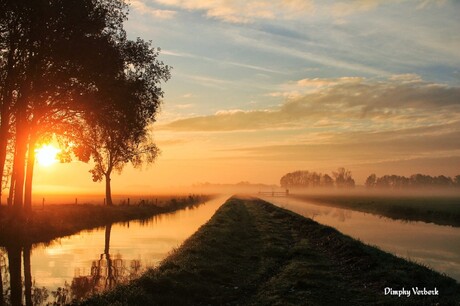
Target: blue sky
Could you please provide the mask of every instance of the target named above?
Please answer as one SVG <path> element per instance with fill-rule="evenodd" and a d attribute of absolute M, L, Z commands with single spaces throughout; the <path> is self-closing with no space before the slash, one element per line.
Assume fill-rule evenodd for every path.
<path fill-rule="evenodd" d="M 191 185 L 200 182 L 233 183 L 244 181 L 276 184 L 284 173 L 296 170 L 308 170 L 329 173 L 341 165 L 350 169 L 361 185 L 370 173 L 409 175 L 415 173 L 460 175 L 460 26 L 460 0 L 351 0 L 347 1 L 291 0 L 264 1 L 260 0 L 131 0 L 130 15 L 125 27 L 130 38 L 140 37 L 161 48 L 161 60 L 173 67 L 171 80 L 163 85 L 165 95 L 161 111 L 153 128 L 153 134 L 162 152 L 154 166 L 140 173 L 128 168 L 119 178 L 113 178 L 114 190 L 126 188 L 126 178 L 132 183 L 129 190 Z"/>
<path fill-rule="evenodd" d="M 236 173 L 229 173 L 227 181 L 250 180 L 276 183 L 280 173 L 304 168 L 328 173 L 340 165 L 348 166 L 363 178 L 369 172 L 390 171 L 443 173 L 449 169 L 444 166 L 453 160 L 458 167 L 460 146 L 455 137 L 459 135 L 460 77 L 460 1 L 301 1 L 297 0 L 263 1 L 133 0 L 127 30 L 131 37 L 139 36 L 162 48 L 162 59 L 173 67 L 172 78 L 165 86 L 165 100 L 154 132 L 164 152 L 159 161 L 198 163 L 208 170 L 207 161 L 234 161 Z M 271 161 L 275 173 L 267 176 L 241 172 L 250 164 L 266 165 L 263 161 Z M 219 165 L 215 174 L 196 177 L 195 181 L 218 180 Z M 432 137 L 434 146 L 422 141 Z M 370 152 L 354 152 L 353 148 Z M 404 151 L 398 143 L 405 143 Z"/>

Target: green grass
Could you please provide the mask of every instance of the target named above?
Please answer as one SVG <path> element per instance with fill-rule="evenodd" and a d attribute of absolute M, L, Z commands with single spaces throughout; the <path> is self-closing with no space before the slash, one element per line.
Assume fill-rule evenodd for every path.
<path fill-rule="evenodd" d="M 342 194 L 340 195 L 294 195 L 295 198 L 314 202 L 318 204 L 360 211 L 384 216 L 388 218 L 428 222 L 443 225 L 460 226 L 460 196 L 443 197 L 439 196 L 389 196 L 367 195 L 348 195 Z"/>
<path fill-rule="evenodd" d="M 460 299 L 460 285 L 453 280 L 429 269 L 404 260 L 359 242 L 332 229 L 296 214 L 260 200 L 232 198 L 218 210 L 211 220 L 154 269 L 150 270 L 138 280 L 80 303 L 84 305 L 376 305 L 435 305 L 456 305 Z M 413 286 L 435 288 L 442 292 L 440 296 L 428 298 L 420 297 L 400 298 L 383 295 L 384 287 L 409 288 Z"/>
<path fill-rule="evenodd" d="M 42 242 L 46 243 L 56 238 L 74 234 L 82 230 L 96 228 L 117 222 L 147 219 L 158 214 L 172 212 L 187 207 L 199 205 L 210 197 L 204 196 L 190 196 L 179 198 L 171 197 L 168 201 L 164 201 L 158 206 L 153 203 L 148 203 L 141 205 L 130 205 L 106 206 L 85 204 L 83 205 L 55 205 L 45 206 L 44 209 L 36 207 L 30 215 L 18 215 L 4 207 L 0 211 L 0 246 L 23 245 Z"/>

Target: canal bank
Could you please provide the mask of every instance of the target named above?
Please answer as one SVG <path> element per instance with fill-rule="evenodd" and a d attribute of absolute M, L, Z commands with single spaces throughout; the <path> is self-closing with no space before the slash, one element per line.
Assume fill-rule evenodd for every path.
<path fill-rule="evenodd" d="M 155 215 L 150 218 L 126 222 L 110 223 L 94 229 L 81 231 L 76 234 L 56 239 L 49 243 L 42 243 L 31 245 L 0 247 L 0 275 L 3 282 L 3 298 L 5 305 L 63 305 L 69 303 L 74 299 L 81 299 L 95 293 L 104 291 L 139 277 L 150 267 L 157 266 L 172 250 L 180 245 L 210 219 L 217 209 L 227 200 L 229 196 L 219 196 L 197 206 L 193 205 L 173 212 Z M 2 305 L 2 299 L 0 294 L 0 305 Z"/>
<path fill-rule="evenodd" d="M 57 238 L 71 235 L 83 230 L 87 230 L 118 222 L 147 219 L 155 215 L 172 212 L 182 209 L 199 205 L 210 199 L 210 196 L 196 195 L 191 195 L 180 197 L 171 197 L 159 203 L 156 201 L 142 201 L 133 205 L 122 205 L 106 206 L 86 204 L 80 205 L 53 205 L 42 208 L 35 207 L 30 214 L 18 214 L 7 207 L 0 207 L 0 246 L 10 246 L 14 247 L 19 246 L 40 243 L 47 243 Z"/>
<path fill-rule="evenodd" d="M 265 197 L 264 200 L 297 213 L 303 216 L 314 220 L 321 224 L 333 227 L 342 233 L 348 235 L 365 243 L 379 248 L 384 251 L 429 267 L 441 273 L 446 274 L 460 282 L 460 228 L 417 221 L 393 219 L 378 215 L 333 206 L 328 203 L 324 205 L 305 198 L 286 197 L 282 198 Z"/>
<path fill-rule="evenodd" d="M 460 299 L 460 285 L 452 279 L 426 268 L 396 257 L 343 235 L 334 229 L 317 223 L 311 220 L 263 201 L 246 198 L 232 198 L 216 212 L 213 218 L 155 269 L 149 271 L 138 280 L 82 303 L 84 305 L 112 305 L 116 303 L 123 305 L 157 304 L 184 305 L 210 304 L 271 305 L 290 305 L 309 304 L 316 305 L 351 305 L 388 304 L 429 305 L 433 304 L 456 305 Z M 398 293 L 408 291 L 413 293 L 409 296 Z"/>

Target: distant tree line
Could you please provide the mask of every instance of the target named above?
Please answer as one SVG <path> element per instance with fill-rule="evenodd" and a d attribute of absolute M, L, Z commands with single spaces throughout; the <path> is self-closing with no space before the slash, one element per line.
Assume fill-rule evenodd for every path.
<path fill-rule="evenodd" d="M 374 174 L 370 174 L 365 182 L 365 186 L 370 189 L 377 188 L 397 189 L 414 188 L 444 188 L 455 187 L 460 188 L 460 174 L 454 177 L 450 177 L 442 175 L 438 176 L 433 176 L 421 174 L 415 174 L 408 177 L 396 175 L 386 175 L 379 177 Z M 341 188 L 352 188 L 356 186 L 351 171 L 341 167 L 330 175 L 304 170 L 291 172 L 284 175 L 280 180 L 281 187 L 286 188 L 312 188 L 323 187 L 330 188 L 334 187 Z"/>
<path fill-rule="evenodd" d="M 408 177 L 396 175 L 385 175 L 378 178 L 375 174 L 371 174 L 366 180 L 365 185 L 369 189 L 376 188 L 402 189 L 409 188 L 444 187 L 460 187 L 460 175 L 458 175 L 453 178 L 442 175 L 438 176 L 434 176 L 419 174 L 415 174 Z"/>
<path fill-rule="evenodd" d="M 285 175 L 280 179 L 280 183 L 281 187 L 286 188 L 297 188 L 322 187 L 331 188 L 335 186 L 339 188 L 351 188 L 355 187 L 355 182 L 350 171 L 344 168 L 338 168 L 337 172 L 332 172 L 332 176 L 327 174 L 323 174 L 315 172 L 311 172 L 306 170 L 292 172 Z"/>

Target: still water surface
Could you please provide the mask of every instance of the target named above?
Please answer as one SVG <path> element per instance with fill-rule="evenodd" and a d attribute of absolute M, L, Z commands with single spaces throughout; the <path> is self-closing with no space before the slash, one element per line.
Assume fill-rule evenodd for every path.
<path fill-rule="evenodd" d="M 289 198 L 278 198 L 268 197 L 264 200 L 313 219 L 319 223 L 331 226 L 345 234 L 398 256 L 423 264 L 439 272 L 444 273 L 460 282 L 460 228 L 456 227 L 435 225 L 431 223 L 400 221 L 366 213 L 314 204 L 308 201 Z"/>
<path fill-rule="evenodd" d="M 155 266 L 211 217 L 228 197 L 222 196 L 193 209 L 187 209 L 168 214 L 160 215 L 143 222 L 116 223 L 105 227 L 59 239 L 46 246 L 42 244 L 16 249 L 0 248 L 0 280 L 4 299 L 8 304 L 14 299 L 36 305 L 57 302 L 69 302 L 74 298 L 82 298 L 92 293 L 104 291 L 118 284 L 136 278 L 149 267 Z M 460 228 L 441 226 L 419 222 L 405 222 L 353 211 L 317 205 L 305 201 L 286 198 L 265 198 L 270 202 L 336 228 L 343 233 L 397 255 L 427 265 L 460 281 Z"/>
<path fill-rule="evenodd" d="M 225 201 L 228 197 L 221 196 L 195 208 L 181 210 L 173 213 L 158 215 L 146 221 L 138 221 L 119 223 L 55 240 L 50 245 L 34 244 L 29 252 L 25 246 L 21 249 L 0 248 L 0 268 L 4 299 L 8 304 L 13 300 L 22 299 L 22 303 L 26 303 L 27 299 L 35 305 L 58 302 L 62 303 L 69 302 L 74 298 L 82 298 L 90 294 L 103 291 L 111 288 L 120 283 L 136 278 L 149 267 L 156 265 L 208 220 Z M 28 273 L 31 277 L 32 284 L 27 287 L 26 280 Z"/>

